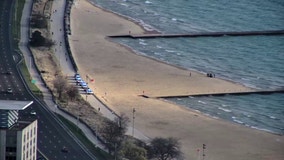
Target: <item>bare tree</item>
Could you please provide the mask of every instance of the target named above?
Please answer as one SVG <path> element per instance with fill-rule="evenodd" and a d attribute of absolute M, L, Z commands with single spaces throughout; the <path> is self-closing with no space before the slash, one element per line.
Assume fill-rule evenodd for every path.
<path fill-rule="evenodd" d="M 31 46 L 36 47 L 50 47 L 55 44 L 52 40 L 43 36 L 41 32 L 37 30 L 38 31 L 34 31 L 32 34 L 32 36 L 29 43 L 30 43 Z"/>
<path fill-rule="evenodd" d="M 66 78 L 65 78 L 62 76 L 57 76 L 53 82 L 53 84 L 58 94 L 59 101 L 62 97 L 62 93 L 64 93 L 66 91 L 67 87 L 67 82 Z"/>
<path fill-rule="evenodd" d="M 155 138 L 151 141 L 150 146 L 148 150 L 149 156 L 149 158 L 156 158 L 159 160 L 170 160 L 172 159 L 181 157 L 182 154 L 180 150 L 180 144 L 177 139 L 171 137 L 169 138 Z"/>
<path fill-rule="evenodd" d="M 120 131 L 122 135 L 125 135 L 126 132 L 128 127 L 129 121 L 130 123 L 129 117 L 127 117 L 123 112 L 119 117 L 115 118 L 115 123 L 117 123 Z"/>
<path fill-rule="evenodd" d="M 69 85 L 67 88 L 67 91 L 66 92 L 69 97 L 71 100 L 72 102 L 79 94 L 79 92 L 77 88 L 73 85 Z"/>
<path fill-rule="evenodd" d="M 106 121 L 104 125 L 100 128 L 99 133 L 105 141 L 110 153 L 115 152 L 117 148 L 119 148 L 124 138 L 124 136 L 128 126 L 129 118 L 123 114 L 121 116 L 115 119 L 115 121 L 109 121 L 111 120 Z"/>
<path fill-rule="evenodd" d="M 32 15 L 31 22 L 31 26 L 34 28 L 47 28 L 47 19 L 44 15 L 40 14 L 34 14 L 36 15 Z"/>

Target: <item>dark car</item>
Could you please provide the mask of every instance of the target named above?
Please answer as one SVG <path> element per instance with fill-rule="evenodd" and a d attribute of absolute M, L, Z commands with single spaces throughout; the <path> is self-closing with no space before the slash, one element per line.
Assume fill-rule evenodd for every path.
<path fill-rule="evenodd" d="M 67 153 L 69 152 L 68 148 L 64 146 L 61 150 L 62 152 Z"/>

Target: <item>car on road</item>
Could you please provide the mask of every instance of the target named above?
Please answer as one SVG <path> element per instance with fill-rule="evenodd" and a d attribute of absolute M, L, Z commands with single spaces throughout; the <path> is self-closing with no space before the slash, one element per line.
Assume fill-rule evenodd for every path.
<path fill-rule="evenodd" d="M 2 74 L 11 75 L 12 75 L 12 72 L 10 71 L 5 71 L 7 72 L 2 72 Z"/>
<path fill-rule="evenodd" d="M 61 150 L 62 152 L 67 153 L 69 152 L 68 148 L 64 146 Z"/>
<path fill-rule="evenodd" d="M 88 94 L 93 94 L 93 92 L 90 88 L 86 88 L 88 89 L 85 89 L 85 92 Z"/>
<path fill-rule="evenodd" d="M 13 93 L 13 92 L 12 88 L 8 88 L 7 91 L 7 93 Z"/>
<path fill-rule="evenodd" d="M 34 115 L 35 117 L 36 113 L 35 111 L 31 111 L 30 114 L 30 115 Z"/>

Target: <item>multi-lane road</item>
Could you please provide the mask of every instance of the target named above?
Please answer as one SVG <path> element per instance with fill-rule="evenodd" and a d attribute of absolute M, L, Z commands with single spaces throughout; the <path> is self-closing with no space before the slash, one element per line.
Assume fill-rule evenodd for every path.
<path fill-rule="evenodd" d="M 0 100 L 21 100 L 34 101 L 34 103 L 28 108 L 20 113 L 20 116 L 35 116 L 30 114 L 32 110 L 36 112 L 36 114 L 38 121 L 38 149 L 49 159 L 55 160 L 58 159 L 62 160 L 66 159 L 71 160 L 83 159 L 85 160 L 92 159 L 96 158 L 88 152 L 85 148 L 57 118 L 55 117 L 53 113 L 48 110 L 44 103 L 33 96 L 27 87 L 16 65 L 20 62 L 21 58 L 20 54 L 17 53 L 12 45 L 11 26 L 11 21 L 13 13 L 15 8 L 14 6 L 15 0 L 0 0 L 0 68 Z M 68 153 L 62 151 L 63 146 L 68 149 Z M 7 92 L 8 88 L 12 88 L 12 93 Z"/>

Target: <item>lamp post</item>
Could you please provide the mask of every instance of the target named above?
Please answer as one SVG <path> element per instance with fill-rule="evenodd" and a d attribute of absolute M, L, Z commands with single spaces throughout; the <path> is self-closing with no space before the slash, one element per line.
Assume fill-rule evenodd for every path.
<path fill-rule="evenodd" d="M 134 127 L 135 113 L 136 112 L 135 108 L 133 108 L 132 112 L 133 114 L 133 118 L 132 116 L 133 120 L 133 124 L 131 125 L 133 125 L 132 128 L 132 137 L 134 137 Z"/>
<path fill-rule="evenodd" d="M 205 159 L 205 154 L 206 144 L 203 144 L 203 160 Z"/>

